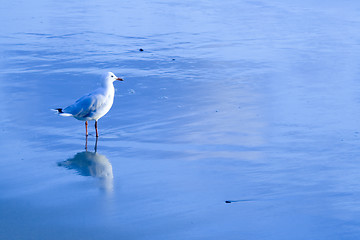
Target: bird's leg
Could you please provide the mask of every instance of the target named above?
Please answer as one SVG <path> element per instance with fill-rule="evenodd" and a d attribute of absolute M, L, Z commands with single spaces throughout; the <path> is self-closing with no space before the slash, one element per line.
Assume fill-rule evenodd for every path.
<path fill-rule="evenodd" d="M 95 125 L 96 135 L 96 137 L 100 136 L 98 134 L 97 121 L 95 121 Z"/>
<path fill-rule="evenodd" d="M 85 121 L 86 134 L 86 138 L 88 135 L 88 123 L 89 122 Z"/>

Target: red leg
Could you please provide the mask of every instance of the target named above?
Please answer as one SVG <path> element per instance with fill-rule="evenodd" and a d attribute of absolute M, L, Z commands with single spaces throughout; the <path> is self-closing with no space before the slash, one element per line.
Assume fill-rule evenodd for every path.
<path fill-rule="evenodd" d="M 88 123 L 89 122 L 85 121 L 86 135 L 87 137 L 88 135 Z"/>
<path fill-rule="evenodd" d="M 97 121 L 95 121 L 95 125 L 96 135 L 96 137 L 100 136 L 98 134 Z"/>

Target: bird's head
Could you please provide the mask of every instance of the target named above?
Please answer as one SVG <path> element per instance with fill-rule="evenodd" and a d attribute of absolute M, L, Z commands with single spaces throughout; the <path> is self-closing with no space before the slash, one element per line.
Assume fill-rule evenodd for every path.
<path fill-rule="evenodd" d="M 113 73 L 112 72 L 108 72 L 106 76 L 106 79 L 111 81 L 112 82 L 116 81 L 116 80 L 120 81 L 124 81 L 122 78 L 118 77 Z"/>

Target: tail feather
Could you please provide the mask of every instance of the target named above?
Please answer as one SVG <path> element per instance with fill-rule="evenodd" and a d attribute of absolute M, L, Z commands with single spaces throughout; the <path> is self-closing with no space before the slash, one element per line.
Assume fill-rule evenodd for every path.
<path fill-rule="evenodd" d="M 64 113 L 62 108 L 58 108 L 54 109 L 50 109 L 54 111 L 55 111 L 61 116 L 72 116 L 72 114 L 68 113 Z"/>

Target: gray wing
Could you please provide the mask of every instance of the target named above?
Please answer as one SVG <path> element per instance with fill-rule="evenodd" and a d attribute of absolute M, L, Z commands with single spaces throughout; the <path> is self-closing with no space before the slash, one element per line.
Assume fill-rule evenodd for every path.
<path fill-rule="evenodd" d="M 105 101 L 105 97 L 103 95 L 94 93 L 87 94 L 89 95 L 84 96 L 79 99 L 73 104 L 67 107 L 63 110 L 63 112 L 72 114 L 75 117 L 83 117 L 81 118 L 89 117 L 102 105 L 103 105 Z"/>

